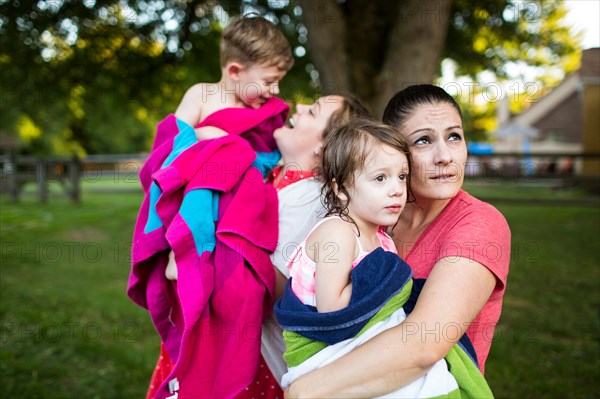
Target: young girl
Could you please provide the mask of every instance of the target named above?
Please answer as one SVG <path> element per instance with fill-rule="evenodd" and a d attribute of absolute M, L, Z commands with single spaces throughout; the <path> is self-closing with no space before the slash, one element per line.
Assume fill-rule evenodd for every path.
<path fill-rule="evenodd" d="M 351 270 L 368 254 L 380 246 L 387 251 L 397 252 L 393 242 L 385 232 L 385 228 L 395 225 L 406 202 L 410 155 L 407 144 L 393 128 L 371 120 L 355 120 L 332 132 L 328 137 L 323 149 L 321 175 L 323 181 L 322 192 L 328 217 L 315 226 L 301 245 L 289 266 L 292 279 L 292 290 L 304 304 L 316 306 L 319 312 L 329 312 L 341 309 L 348 305 L 352 291 Z"/>
<path fill-rule="evenodd" d="M 283 376 L 282 387 L 286 387 L 297 379 L 342 357 L 375 336 L 402 323 L 412 308 L 419 289 L 413 289 L 412 270 L 398 255 L 393 241 L 385 232 L 385 228 L 396 224 L 407 199 L 411 157 L 407 143 L 396 129 L 375 121 L 355 119 L 331 132 L 326 138 L 322 156 L 321 177 L 323 181 L 322 194 L 328 217 L 318 223 L 299 246 L 289 265 L 290 277 L 283 296 L 275 307 L 275 314 L 284 331 L 286 350 L 284 357 L 288 364 L 288 372 Z M 422 377 L 399 390 L 390 389 L 385 397 L 403 398 L 468 397 L 486 398 L 492 396 L 488 386 L 476 365 L 470 344 L 465 341 L 455 346 L 447 358 L 439 361 Z M 418 326 L 413 326 L 413 334 L 431 334 L 436 332 L 418 330 Z"/>

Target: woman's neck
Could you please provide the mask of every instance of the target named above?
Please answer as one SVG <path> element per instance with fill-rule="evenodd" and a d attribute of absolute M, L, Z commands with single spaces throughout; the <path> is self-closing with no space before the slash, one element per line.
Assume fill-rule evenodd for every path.
<path fill-rule="evenodd" d="M 404 258 L 408 255 L 414 246 L 426 230 L 442 212 L 451 200 L 451 199 L 425 201 L 417 199 L 415 202 L 407 203 L 406 207 L 401 214 L 398 223 L 392 230 L 392 237 L 397 248 L 399 255 Z"/>
<path fill-rule="evenodd" d="M 299 161 L 286 159 L 282 157 L 282 163 L 281 168 L 277 174 L 273 179 L 273 184 L 276 188 L 288 171 L 305 172 L 312 171 L 314 168 L 314 162 L 311 166 L 307 166 L 309 162 L 303 162 Z"/>
<path fill-rule="evenodd" d="M 282 174 L 289 170 L 304 171 L 310 171 L 314 169 L 316 165 L 315 159 L 311 158 L 310 159 L 296 158 L 292 159 L 282 156 Z"/>
<path fill-rule="evenodd" d="M 442 212 L 450 201 L 451 199 L 435 200 L 417 200 L 414 202 L 408 203 L 401 215 L 401 219 L 408 230 L 414 231 L 423 230 L 433 222 Z"/>

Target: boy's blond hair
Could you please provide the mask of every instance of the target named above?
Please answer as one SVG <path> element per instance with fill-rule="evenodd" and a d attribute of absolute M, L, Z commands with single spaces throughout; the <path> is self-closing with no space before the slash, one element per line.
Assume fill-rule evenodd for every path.
<path fill-rule="evenodd" d="M 221 67 L 225 67 L 227 62 L 235 61 L 249 67 L 258 64 L 265 64 L 269 66 L 274 66 L 283 71 L 289 71 L 293 65 L 294 61 L 290 45 L 283 33 L 273 24 L 264 18 L 255 14 L 251 14 L 234 19 L 224 30 L 220 42 L 220 59 Z"/>

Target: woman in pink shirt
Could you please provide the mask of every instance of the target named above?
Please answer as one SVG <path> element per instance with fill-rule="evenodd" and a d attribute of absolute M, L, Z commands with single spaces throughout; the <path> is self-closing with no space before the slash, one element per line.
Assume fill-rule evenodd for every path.
<path fill-rule="evenodd" d="M 479 367 L 483 371 L 501 309 L 510 259 L 510 231 L 505 219 L 494 207 L 471 196 L 462 190 L 467 153 L 460 106 L 442 89 L 432 85 L 415 85 L 402 90 L 391 99 L 385 110 L 383 120 L 398 129 L 410 146 L 412 158 L 411 185 L 412 196 L 393 231 L 393 238 L 399 253 L 414 270 L 414 278 L 427 278 L 413 311 L 401 325 L 384 332 L 342 358 L 295 381 L 286 392 L 286 398 L 334 397 L 376 397 L 403 387 L 423 375 L 439 360 L 443 358 L 465 332 L 475 348 Z"/>

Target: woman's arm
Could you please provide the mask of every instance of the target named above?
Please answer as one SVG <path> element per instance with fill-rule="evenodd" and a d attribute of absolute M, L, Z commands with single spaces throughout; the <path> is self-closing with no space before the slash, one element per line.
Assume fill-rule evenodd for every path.
<path fill-rule="evenodd" d="M 438 361 L 443 358 L 464 333 L 486 303 L 496 284 L 496 278 L 486 267 L 470 259 L 453 257 L 440 260 L 430 274 L 413 311 L 403 323 L 378 335 L 347 355 L 327 366 L 299 378 L 286 390 L 286 398 L 359 398 L 380 396 L 398 389 L 422 376 Z"/>

